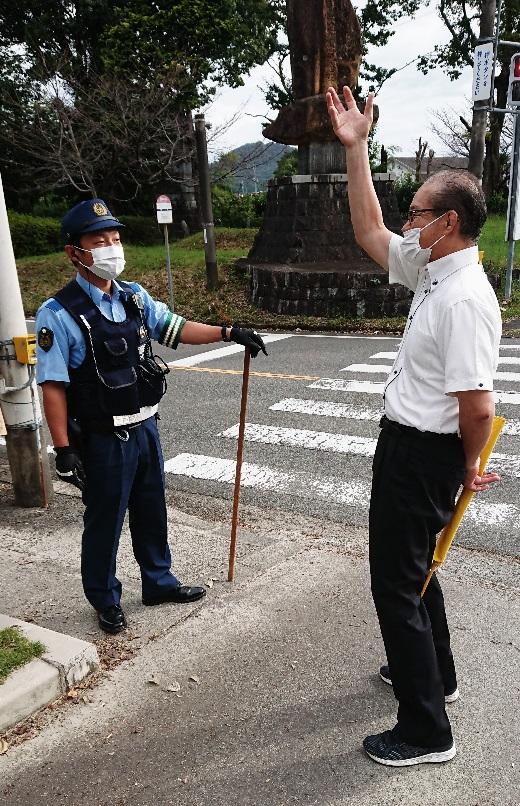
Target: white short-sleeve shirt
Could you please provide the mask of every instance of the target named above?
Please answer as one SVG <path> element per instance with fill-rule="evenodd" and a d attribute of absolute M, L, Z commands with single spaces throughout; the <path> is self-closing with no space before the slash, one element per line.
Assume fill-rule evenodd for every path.
<path fill-rule="evenodd" d="M 402 237 L 393 234 L 389 248 L 389 282 L 402 284 L 415 292 L 402 341 L 385 387 L 384 403 L 386 416 L 394 421 L 426 431 L 441 433 L 455 433 L 459 427 L 458 399 L 453 394 L 460 391 L 493 389 L 493 377 L 497 366 L 502 324 L 497 298 L 478 260 L 478 246 L 470 247 L 434 261 L 419 271 L 404 259 L 401 249 Z"/>

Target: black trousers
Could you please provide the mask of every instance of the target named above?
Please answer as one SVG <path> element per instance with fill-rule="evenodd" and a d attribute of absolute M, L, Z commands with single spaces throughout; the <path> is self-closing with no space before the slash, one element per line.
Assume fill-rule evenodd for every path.
<path fill-rule="evenodd" d="M 127 510 L 134 555 L 140 567 L 143 597 L 157 597 L 181 583 L 172 573 L 168 535 L 163 458 L 155 417 L 151 417 L 135 428 L 128 429 L 128 441 L 122 441 L 113 433 L 92 433 L 88 435 L 84 463 L 86 473 L 84 525 L 81 568 L 84 591 L 89 602 L 98 611 L 120 602 L 122 587 L 116 573 L 116 559 L 122 527 Z"/>
<path fill-rule="evenodd" d="M 433 748 L 450 744 L 452 739 L 451 727 L 445 710 L 444 693 L 455 690 L 457 683 L 442 592 L 436 574 L 432 578 L 423 599 L 421 591 L 431 563 L 437 535 L 449 520 L 454 510 L 456 493 L 464 477 L 464 452 L 459 437 L 438 435 L 426 440 L 410 433 L 397 434 L 381 431 L 373 460 L 373 477 L 370 510 L 370 565 L 372 594 L 386 651 L 395 695 L 399 703 L 395 732 L 402 740 L 418 746 Z"/>

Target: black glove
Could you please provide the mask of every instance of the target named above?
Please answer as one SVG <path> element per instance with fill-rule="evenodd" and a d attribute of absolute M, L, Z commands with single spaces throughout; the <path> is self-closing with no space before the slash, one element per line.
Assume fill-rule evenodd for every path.
<path fill-rule="evenodd" d="M 69 446 L 53 448 L 56 454 L 55 466 L 57 474 L 60 480 L 73 484 L 82 491 L 84 491 L 85 475 L 82 463 L 78 455 L 73 448 Z"/>
<path fill-rule="evenodd" d="M 266 356 L 268 355 L 263 341 L 256 331 L 252 330 L 248 330 L 231 327 L 230 340 L 249 348 L 251 352 L 251 357 L 254 359 L 261 349 Z"/>

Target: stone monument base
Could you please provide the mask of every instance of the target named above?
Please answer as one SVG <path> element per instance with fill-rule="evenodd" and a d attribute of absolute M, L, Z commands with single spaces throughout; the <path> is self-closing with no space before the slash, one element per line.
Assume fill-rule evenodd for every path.
<path fill-rule="evenodd" d="M 369 267 L 362 261 L 349 261 L 348 268 L 337 262 L 288 264 L 264 264 L 251 262 L 248 257 L 237 261 L 237 267 L 249 275 L 252 302 L 261 308 L 275 314 L 298 315 L 333 318 L 342 316 L 373 318 L 407 316 L 412 296 L 411 292 L 401 285 L 388 284 L 388 273 L 376 264 Z"/>
<path fill-rule="evenodd" d="M 346 174 L 309 174 L 271 180 L 268 185 L 267 204 L 263 222 L 247 258 L 239 261 L 239 268 L 248 272 L 251 283 L 251 299 L 255 304 L 273 313 L 327 317 L 360 316 L 374 318 L 407 314 L 412 296 L 410 291 L 400 286 L 388 285 L 388 274 L 357 245 L 351 223 Z M 400 233 L 402 224 L 390 174 L 374 174 L 373 179 L 386 227 Z"/>

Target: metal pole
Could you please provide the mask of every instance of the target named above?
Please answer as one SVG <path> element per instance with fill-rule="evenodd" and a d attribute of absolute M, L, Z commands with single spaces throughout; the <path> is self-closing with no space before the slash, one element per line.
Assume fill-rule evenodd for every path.
<path fill-rule="evenodd" d="M 469 171 L 475 175 L 477 179 L 482 180 L 485 149 L 485 138 L 487 126 L 487 110 L 481 106 L 487 107 L 488 101 L 478 101 L 474 103 L 472 123 L 468 167 Z M 493 36 L 495 26 L 496 8 L 496 0 L 484 0 L 480 21 L 479 41 L 488 40 Z M 493 95 L 494 82 L 492 76 L 491 87 L 491 95 Z M 497 55 L 495 51 L 495 60 Z"/>
<path fill-rule="evenodd" d="M 507 261 L 505 296 L 508 301 L 511 297 L 512 277 L 514 257 L 515 241 L 515 226 L 517 211 L 517 204 L 519 173 L 520 145 L 520 126 L 518 122 L 518 115 L 514 115 L 514 132 L 511 159 L 511 167 L 509 197 L 509 203 L 507 225 L 508 256 Z"/>
<path fill-rule="evenodd" d="M 196 141 L 199 176 L 201 211 L 205 251 L 207 286 L 207 290 L 216 290 L 218 283 L 218 274 L 212 204 L 209 168 L 207 151 L 206 130 L 204 114 L 196 114 L 195 119 L 195 137 Z"/>
<path fill-rule="evenodd" d="M 169 289 L 170 309 L 173 313 L 174 310 L 174 305 L 173 286 L 171 268 L 170 255 L 168 233 L 168 225 L 164 223 L 164 235 L 166 254 L 166 258 L 168 281 Z"/>
<path fill-rule="evenodd" d="M 6 443 L 16 505 L 27 507 L 43 507 L 52 499 L 53 491 L 46 448 L 41 428 L 42 418 L 34 377 L 34 366 L 18 362 L 14 351 L 13 336 L 27 336 L 27 329 L 18 280 L 2 184 L 0 176 L 0 372 L 2 379 L 0 390 L 0 404 L 6 428 Z"/>

